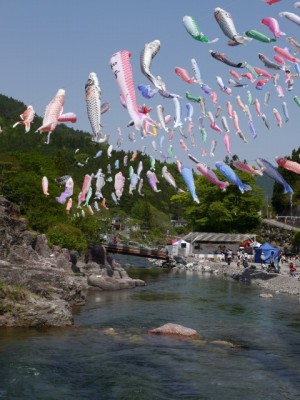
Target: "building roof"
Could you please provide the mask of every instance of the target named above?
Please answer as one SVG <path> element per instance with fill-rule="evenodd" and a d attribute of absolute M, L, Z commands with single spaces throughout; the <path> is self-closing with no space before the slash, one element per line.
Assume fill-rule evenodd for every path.
<path fill-rule="evenodd" d="M 255 240 L 256 235 L 254 234 L 234 234 L 222 233 L 200 232 L 190 232 L 189 234 L 183 237 L 184 240 L 190 242 L 214 242 L 227 243 L 225 242 L 232 243 L 240 243 L 248 239 Z"/>

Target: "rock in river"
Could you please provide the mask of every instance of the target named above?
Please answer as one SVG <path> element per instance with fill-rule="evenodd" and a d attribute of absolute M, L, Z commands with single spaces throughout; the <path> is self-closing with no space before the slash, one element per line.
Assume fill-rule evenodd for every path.
<path fill-rule="evenodd" d="M 159 327 L 148 331 L 151 334 L 173 335 L 184 337 L 195 338 L 200 338 L 200 336 L 196 330 L 177 324 L 172 323 L 168 323 Z"/>

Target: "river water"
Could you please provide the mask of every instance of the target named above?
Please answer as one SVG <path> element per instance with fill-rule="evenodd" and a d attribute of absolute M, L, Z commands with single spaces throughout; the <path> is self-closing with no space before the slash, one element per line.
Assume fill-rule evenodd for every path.
<path fill-rule="evenodd" d="M 179 272 L 168 273 L 158 269 L 144 267 L 130 270 L 131 276 L 139 277 L 147 282 L 147 286 L 130 290 L 111 292 L 90 291 L 86 306 L 74 310 L 75 326 L 67 329 L 27 330 L 8 329 L 0 331 L 0 399 L 83 400 L 109 399 L 140 400 L 206 399 L 281 400 L 285 399 L 298 400 L 300 395 L 300 302 L 294 297 L 281 294 L 273 294 L 273 298 L 263 299 L 259 297 L 262 289 L 246 284 L 234 282 L 206 274 Z M 197 330 L 206 340 L 187 340 L 163 336 L 149 335 L 147 331 L 168 322 L 177 323 Z M 229 341 L 242 347 L 232 348 L 220 343 L 213 343 L 214 340 Z"/>

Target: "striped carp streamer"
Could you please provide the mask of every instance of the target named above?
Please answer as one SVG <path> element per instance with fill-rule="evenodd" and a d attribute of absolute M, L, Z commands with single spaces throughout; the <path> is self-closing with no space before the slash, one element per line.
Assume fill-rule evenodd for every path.
<path fill-rule="evenodd" d="M 93 137 L 93 142 L 98 142 L 101 136 L 100 129 L 101 131 L 101 91 L 96 73 L 92 72 L 89 75 L 87 82 L 85 86 L 85 93 L 87 109 L 88 118 L 92 129 Z"/>

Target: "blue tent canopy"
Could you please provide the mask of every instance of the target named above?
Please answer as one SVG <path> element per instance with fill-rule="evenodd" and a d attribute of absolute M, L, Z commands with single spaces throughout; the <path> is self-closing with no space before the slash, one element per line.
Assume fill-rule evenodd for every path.
<path fill-rule="evenodd" d="M 271 246 L 268 242 L 265 243 L 260 246 L 260 247 L 255 249 L 255 255 L 254 262 L 259 263 L 261 262 L 261 254 L 264 253 L 265 257 L 265 261 L 266 263 L 270 263 L 270 258 L 271 252 L 274 252 L 274 262 L 276 263 L 278 259 L 278 255 L 279 249 L 276 247 Z"/>

